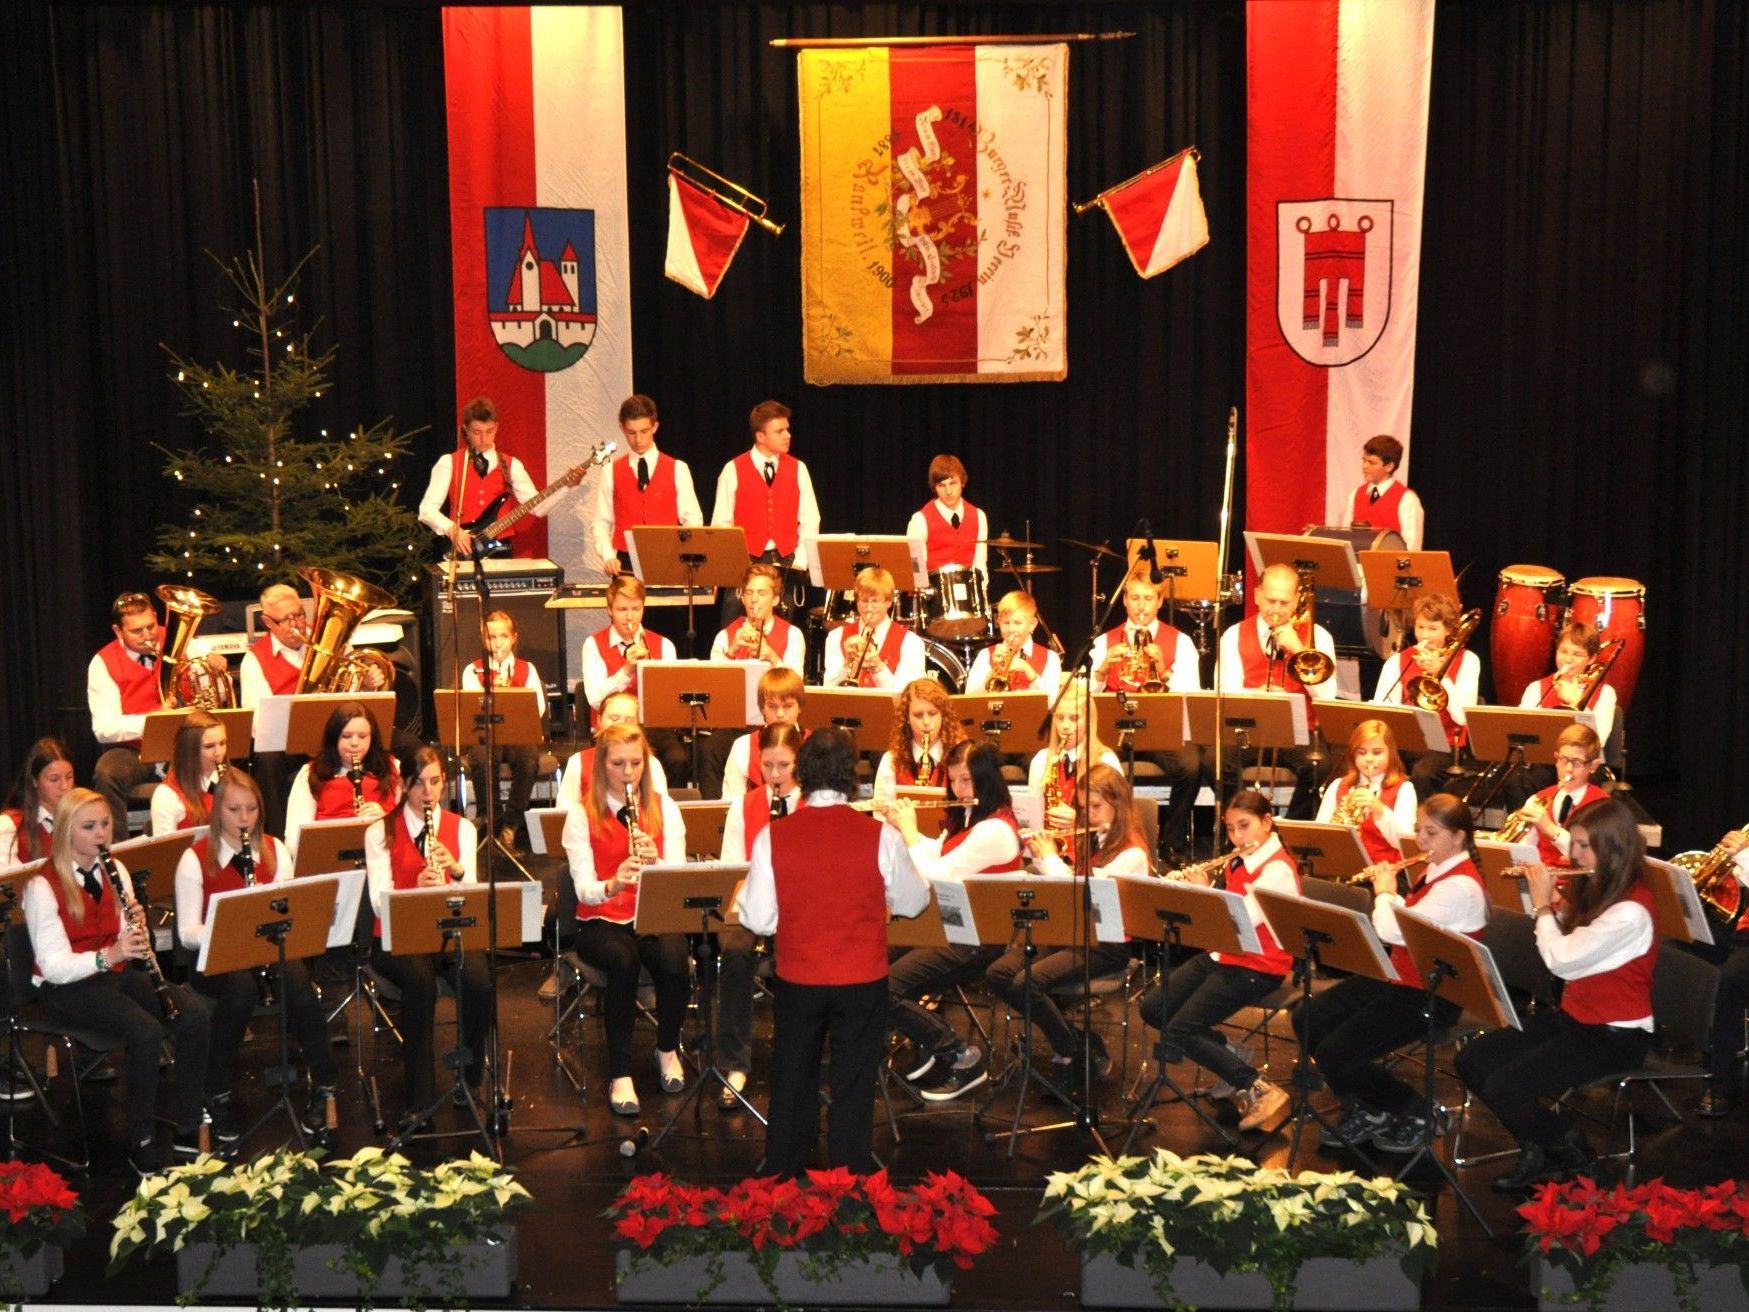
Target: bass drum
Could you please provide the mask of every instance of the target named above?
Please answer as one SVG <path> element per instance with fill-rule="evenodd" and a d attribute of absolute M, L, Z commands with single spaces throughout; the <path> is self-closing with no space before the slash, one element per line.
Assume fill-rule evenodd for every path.
<path fill-rule="evenodd" d="M 1382 609 L 1367 604 L 1364 589 L 1341 587 L 1319 587 L 1316 597 L 1316 621 L 1330 632 L 1339 656 L 1390 659 L 1402 646 L 1407 614 L 1402 608 Z M 1356 552 L 1406 550 L 1405 540 L 1394 530 L 1362 526 L 1353 527 L 1316 525 L 1306 527 L 1303 536 L 1347 541 Z"/>
<path fill-rule="evenodd" d="M 924 642 L 926 654 L 926 677 L 934 678 L 954 694 L 964 689 L 969 671 L 967 665 L 953 645 L 925 637 Z"/>
<path fill-rule="evenodd" d="M 1563 612 L 1560 601 L 1566 578 L 1553 569 L 1533 564 L 1517 564 L 1500 571 L 1493 618 L 1490 627 L 1490 654 L 1496 699 L 1500 706 L 1517 706 L 1525 688 L 1550 672 Z"/>
<path fill-rule="evenodd" d="M 1615 577 L 1586 577 L 1571 584 L 1567 622 L 1584 622 L 1596 628 L 1604 639 L 1620 639 L 1624 644 L 1606 679 L 1615 690 L 1623 714 L 1630 708 L 1643 660 L 1646 637 L 1645 599 L 1647 590 L 1637 580 Z"/>

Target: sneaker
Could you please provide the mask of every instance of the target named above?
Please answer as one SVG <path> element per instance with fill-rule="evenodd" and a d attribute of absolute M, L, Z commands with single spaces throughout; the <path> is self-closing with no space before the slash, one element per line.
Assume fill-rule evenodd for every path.
<path fill-rule="evenodd" d="M 1360 1104 L 1350 1109 L 1335 1129 L 1320 1124 L 1320 1145 L 1329 1148 L 1358 1148 L 1389 1127 L 1395 1118 L 1388 1113 L 1374 1111 Z"/>
<path fill-rule="evenodd" d="M 1253 1045 L 1235 1043 L 1229 1040 L 1225 1045 L 1232 1057 L 1250 1067 L 1256 1051 Z M 1215 1099 L 1231 1098 L 1236 1091 L 1232 1085 L 1224 1080 L 1218 1080 L 1206 1090 L 1208 1097 Z"/>
<path fill-rule="evenodd" d="M 1398 1155 L 1412 1154 L 1421 1147 L 1428 1129 L 1428 1120 L 1424 1117 L 1410 1112 L 1390 1117 L 1389 1124 L 1371 1135 L 1371 1145 L 1380 1152 Z"/>
<path fill-rule="evenodd" d="M 946 1075 L 919 1091 L 919 1096 L 928 1101 L 943 1102 L 954 1100 L 970 1090 L 985 1083 L 988 1078 L 988 1064 L 980 1050 L 972 1046 L 947 1070 Z"/>
<path fill-rule="evenodd" d="M 915 1058 L 908 1070 L 901 1072 L 901 1078 L 908 1083 L 916 1084 L 937 1067 L 937 1057 L 934 1052 L 919 1052 L 913 1054 Z"/>
<path fill-rule="evenodd" d="M 660 1084 L 663 1093 L 674 1094 L 682 1092 L 685 1086 L 685 1077 L 684 1066 L 677 1050 L 665 1052 L 658 1050 L 657 1056 Z"/>
<path fill-rule="evenodd" d="M 640 1108 L 632 1077 L 625 1076 L 612 1079 L 609 1090 L 610 1109 L 615 1115 L 626 1116 L 635 1116 L 639 1114 Z"/>
<path fill-rule="evenodd" d="M 143 1177 L 161 1173 L 165 1167 L 165 1155 L 155 1135 L 139 1139 L 129 1147 L 128 1159 L 131 1166 Z"/>
<path fill-rule="evenodd" d="M 742 1110 L 743 1104 L 736 1094 L 744 1092 L 748 1081 L 748 1075 L 745 1071 L 731 1070 L 726 1073 L 726 1084 L 719 1088 L 718 1097 L 718 1106 L 725 1111 Z"/>
<path fill-rule="evenodd" d="M 208 1100 L 207 1116 L 210 1123 L 212 1140 L 220 1144 L 233 1144 L 242 1137 L 242 1128 L 232 1104 L 231 1094 L 216 1094 Z"/>
<path fill-rule="evenodd" d="M 1286 1092 L 1266 1079 L 1258 1078 L 1249 1089 L 1237 1091 L 1233 1098 L 1241 1113 L 1239 1128 L 1243 1131 L 1274 1132 L 1291 1114 L 1291 1100 Z"/>

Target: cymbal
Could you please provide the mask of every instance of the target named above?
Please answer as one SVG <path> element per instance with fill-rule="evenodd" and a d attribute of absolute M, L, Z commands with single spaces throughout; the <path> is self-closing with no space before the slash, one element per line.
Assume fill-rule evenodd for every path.
<path fill-rule="evenodd" d="M 1001 550 L 1020 549 L 1024 550 L 1037 549 L 1045 545 L 1041 543 L 1013 538 L 1006 533 L 998 537 L 987 540 L 987 546 Z"/>
<path fill-rule="evenodd" d="M 1060 572 L 1063 567 L 1058 565 L 1028 562 L 1017 565 L 1006 565 L 1000 566 L 998 572 L 1005 572 L 1016 575 L 1032 575 L 1053 572 Z"/>
<path fill-rule="evenodd" d="M 1096 556 L 1117 559 L 1124 559 L 1123 555 L 1103 544 L 1096 544 L 1071 538 L 1064 537 L 1059 539 L 1062 544 L 1067 545 L 1090 552 Z"/>

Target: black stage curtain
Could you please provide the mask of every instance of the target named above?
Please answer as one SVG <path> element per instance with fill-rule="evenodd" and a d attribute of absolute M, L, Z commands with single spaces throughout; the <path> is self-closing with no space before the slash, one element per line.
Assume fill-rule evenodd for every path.
<path fill-rule="evenodd" d="M 625 11 L 635 386 L 660 400 L 666 446 L 691 460 L 708 509 L 716 468 L 745 442 L 745 411 L 769 395 L 795 407 L 796 453 L 812 465 L 828 530 L 897 531 L 926 496 L 925 466 L 936 451 L 958 452 L 995 530 L 1031 531 L 1069 571 L 1039 580 L 1047 614 L 1073 644 L 1089 624 L 1087 571 L 1059 535 L 1121 542 L 1142 515 L 1163 535 L 1215 536 L 1227 412 L 1243 385 L 1244 26 L 1240 2 L 1200 4 L 632 5 Z M 1430 507 L 1431 538 L 1468 566 L 1466 599 L 1486 606 L 1499 568 L 1516 560 L 1641 579 L 1649 588 L 1650 652 L 1629 728 L 1633 772 L 1683 771 L 1695 786 L 1666 821 L 1685 844 L 1713 837 L 1749 799 L 1749 729 L 1732 696 L 1749 606 L 1741 502 L 1744 468 L 1746 57 L 1749 17 L 1735 4 L 1441 1 L 1436 28 L 1413 478 Z M 108 598 L 143 581 L 138 562 L 169 509 L 150 442 L 196 440 L 164 376 L 160 340 L 215 358 L 235 348 L 203 248 L 240 253 L 250 241 L 249 176 L 262 178 L 269 257 L 281 264 L 321 243 L 304 295 L 342 351 L 327 424 L 391 415 L 432 426 L 421 460 L 448 446 L 453 419 L 441 46 L 437 9 L 409 7 L 12 8 L 1 21 L 14 57 L 1 159 L 14 201 L 0 221 L 0 272 L 31 312 L 12 316 L 6 363 L 18 440 L 4 445 L 6 609 L 16 642 L 0 655 L 0 760 L 9 770 L 28 740 L 82 704 L 82 665 L 105 631 Z M 798 229 L 777 240 L 753 231 L 718 297 L 706 303 L 663 279 L 665 156 L 676 147 L 768 196 L 779 220 L 796 219 L 794 55 L 767 46 L 772 36 L 1116 30 L 1135 39 L 1073 47 L 1068 190 L 1080 200 L 1195 141 L 1214 241 L 1184 266 L 1148 283 L 1136 279 L 1104 217 L 1069 218 L 1070 379 L 1062 385 L 808 389 L 800 382 Z"/>

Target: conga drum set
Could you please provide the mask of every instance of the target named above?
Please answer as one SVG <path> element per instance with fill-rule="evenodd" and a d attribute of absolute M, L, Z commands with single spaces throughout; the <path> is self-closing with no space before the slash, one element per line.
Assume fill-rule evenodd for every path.
<path fill-rule="evenodd" d="M 1517 705 L 1526 687 L 1552 670 L 1559 631 L 1566 623 L 1583 622 L 1597 629 L 1604 640 L 1617 639 L 1623 644 L 1605 679 L 1615 692 L 1624 713 L 1631 704 L 1643 660 L 1646 628 L 1644 585 L 1633 579 L 1604 576 L 1584 577 L 1569 585 L 1561 573 L 1541 565 L 1517 564 L 1500 571 L 1491 630 L 1491 660 L 1497 699 L 1501 705 Z"/>

